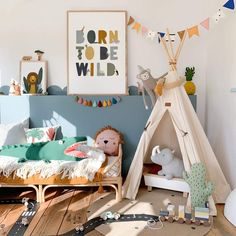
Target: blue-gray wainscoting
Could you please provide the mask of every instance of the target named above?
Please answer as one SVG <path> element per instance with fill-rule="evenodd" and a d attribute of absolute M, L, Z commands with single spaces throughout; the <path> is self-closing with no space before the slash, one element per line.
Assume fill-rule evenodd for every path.
<path fill-rule="evenodd" d="M 151 111 L 151 110 L 145 110 L 142 99 L 142 96 L 121 96 L 121 102 L 110 107 L 104 108 L 97 108 L 83 106 L 75 102 L 75 96 L 63 96 L 59 95 L 55 96 L 34 96 L 25 95 L 21 96 L 0 96 L 0 123 L 7 123 L 16 122 L 30 116 L 30 127 L 38 127 L 56 125 L 60 125 L 64 136 L 88 135 L 89 136 L 94 137 L 96 131 L 105 126 L 110 125 L 124 134 L 125 143 L 123 147 L 124 154 L 123 157 L 123 169 L 122 167 L 123 176 L 126 176 L 128 170 L 136 149 L 139 140 Z M 89 96 L 89 97 L 84 96 L 82 97 L 93 101 L 94 100 L 103 100 L 107 98 L 111 99 L 112 97 Z M 196 108 L 196 96 L 190 96 L 191 100 Z"/>

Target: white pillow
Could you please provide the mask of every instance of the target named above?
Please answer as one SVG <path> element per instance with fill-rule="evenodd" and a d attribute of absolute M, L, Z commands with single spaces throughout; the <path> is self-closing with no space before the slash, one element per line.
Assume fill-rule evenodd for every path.
<path fill-rule="evenodd" d="M 24 130 L 24 128 L 28 128 L 29 126 L 29 119 L 26 119 L 18 123 L 2 124 L 0 124 L 0 148 L 4 145 L 11 145 L 18 144 L 27 143 L 26 136 Z"/>
<path fill-rule="evenodd" d="M 44 127 L 28 129 L 24 129 L 27 140 L 27 143 L 31 143 L 44 142 L 55 140 L 58 128 L 60 127 L 58 126 L 53 126 L 49 127 Z"/>

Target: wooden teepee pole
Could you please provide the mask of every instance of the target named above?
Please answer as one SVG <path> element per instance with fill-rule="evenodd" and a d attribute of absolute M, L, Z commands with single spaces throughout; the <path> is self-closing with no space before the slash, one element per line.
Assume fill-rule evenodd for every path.
<path fill-rule="evenodd" d="M 177 63 L 177 61 L 178 59 L 183 46 L 187 33 L 187 30 L 185 30 L 183 37 L 181 41 L 177 50 L 174 58 Z"/>
<path fill-rule="evenodd" d="M 172 62 L 173 60 L 171 56 L 165 40 L 164 38 L 163 40 L 163 36 L 162 38 L 159 32 L 159 38 L 163 45 L 168 57 L 169 63 L 172 69 L 173 70 L 177 69 L 176 68 Z"/>
<path fill-rule="evenodd" d="M 171 57 L 174 58 L 174 54 L 173 45 L 171 41 L 169 30 L 167 27 L 167 35 L 170 47 L 171 51 L 171 55 L 172 53 Z"/>

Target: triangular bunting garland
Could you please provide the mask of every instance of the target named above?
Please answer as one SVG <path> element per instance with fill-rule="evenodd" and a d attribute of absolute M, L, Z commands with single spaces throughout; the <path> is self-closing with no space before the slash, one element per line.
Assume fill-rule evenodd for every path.
<path fill-rule="evenodd" d="M 158 33 L 161 37 L 162 39 L 165 35 L 165 33 L 164 32 L 158 32 Z"/>
<path fill-rule="evenodd" d="M 177 32 L 180 39 L 181 41 L 183 39 L 185 32 L 185 30 L 183 30 L 178 32 Z"/>
<path fill-rule="evenodd" d="M 134 19 L 131 15 L 129 18 L 129 20 L 127 24 L 128 25 L 132 25 L 130 24 L 134 23 L 135 20 Z"/>
<path fill-rule="evenodd" d="M 190 28 L 187 29 L 189 37 L 190 38 L 195 35 L 198 36 L 199 36 L 199 32 L 197 24 L 196 26 L 194 26 Z"/>
<path fill-rule="evenodd" d="M 235 9 L 234 0 L 229 0 L 222 6 L 231 10 L 234 10 Z"/>
<path fill-rule="evenodd" d="M 158 40 L 159 44 L 161 40 L 160 38 L 161 37 L 162 39 L 165 35 L 165 33 L 163 32 L 158 32 Z M 160 37 L 159 37 L 159 36 L 160 36 Z"/>
<path fill-rule="evenodd" d="M 220 9 L 219 9 L 216 14 L 212 17 L 215 22 L 218 23 L 221 19 L 225 17 L 225 13 Z"/>
<path fill-rule="evenodd" d="M 169 34 L 171 42 L 175 42 L 175 34 L 171 33 Z M 169 40 L 169 38 L 167 34 L 165 37 L 166 38 L 166 42 L 170 41 Z"/>
<path fill-rule="evenodd" d="M 132 29 L 136 30 L 137 34 L 139 32 L 141 28 L 141 24 L 137 22 L 135 22 L 135 23 L 132 28 Z"/>
<path fill-rule="evenodd" d="M 149 30 L 147 34 L 147 38 L 151 39 L 152 40 L 155 38 L 156 34 L 157 33 L 151 30 Z"/>
<path fill-rule="evenodd" d="M 148 32 L 148 28 L 147 28 L 144 26 L 142 26 L 142 33 L 143 35 L 147 33 Z"/>
<path fill-rule="evenodd" d="M 206 19 L 200 23 L 201 26 L 208 30 L 209 30 L 209 18 Z"/>

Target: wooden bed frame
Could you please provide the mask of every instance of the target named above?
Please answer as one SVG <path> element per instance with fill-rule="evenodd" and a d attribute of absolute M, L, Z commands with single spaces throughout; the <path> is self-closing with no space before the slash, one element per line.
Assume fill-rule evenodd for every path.
<path fill-rule="evenodd" d="M 38 174 L 26 179 L 24 179 L 15 176 L 9 177 L 0 176 L 0 187 L 8 187 L 12 188 L 19 187 L 29 187 L 33 188 L 36 192 L 36 200 L 40 203 L 45 202 L 45 193 L 48 188 L 55 187 L 79 187 L 102 186 L 109 186 L 115 189 L 116 195 L 116 201 L 118 202 L 122 200 L 122 179 L 121 175 L 122 153 L 122 148 L 119 144 L 119 153 L 116 161 L 103 172 L 103 176 L 102 180 L 96 181 L 86 181 L 83 183 L 81 183 L 81 178 L 77 178 L 69 179 L 68 178 L 62 179 L 60 175 L 55 175 L 51 177 L 47 178 L 39 178 Z M 118 173 L 117 177 L 107 177 L 105 176 L 117 162 L 119 165 Z"/>

